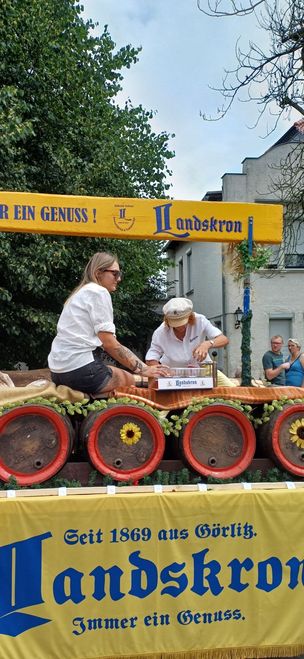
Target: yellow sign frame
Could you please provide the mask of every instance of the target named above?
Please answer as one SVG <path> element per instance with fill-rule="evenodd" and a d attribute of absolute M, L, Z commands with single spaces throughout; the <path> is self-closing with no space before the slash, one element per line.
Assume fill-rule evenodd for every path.
<path fill-rule="evenodd" d="M 254 241 L 264 243 L 280 243 L 282 239 L 283 219 L 283 207 L 278 204 L 267 204 L 228 202 L 184 201 L 165 199 L 147 199 L 115 197 L 97 197 L 2 191 L 0 195 L 0 232 L 19 232 L 111 238 L 219 242 L 240 242 L 248 238 L 248 221 L 252 216 L 254 225 Z"/>

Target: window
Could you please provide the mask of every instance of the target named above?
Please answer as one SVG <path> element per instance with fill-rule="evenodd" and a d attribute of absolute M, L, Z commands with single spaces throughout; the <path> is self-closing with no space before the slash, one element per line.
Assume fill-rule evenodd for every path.
<path fill-rule="evenodd" d="M 284 343 L 282 350 L 283 355 L 286 360 L 289 354 L 287 345 L 288 337 L 292 336 L 292 317 L 277 317 L 275 318 L 269 318 L 269 338 L 276 335 L 280 335 L 283 337 Z"/>
<path fill-rule="evenodd" d="M 304 254 L 286 254 L 285 257 L 285 268 L 304 268 Z"/>
<path fill-rule="evenodd" d="M 270 259 L 266 267 L 266 268 L 271 269 L 277 269 L 279 265 L 280 259 L 280 246 L 278 245 L 272 245 L 270 246 L 271 250 L 272 254 L 271 253 Z"/>
<path fill-rule="evenodd" d="M 268 269 L 273 269 L 282 268 L 289 269 L 296 268 L 301 269 L 299 268 L 304 268 L 304 254 L 300 254 L 296 253 L 285 254 L 277 248 L 277 250 L 273 250 L 273 253 L 267 266 Z"/>

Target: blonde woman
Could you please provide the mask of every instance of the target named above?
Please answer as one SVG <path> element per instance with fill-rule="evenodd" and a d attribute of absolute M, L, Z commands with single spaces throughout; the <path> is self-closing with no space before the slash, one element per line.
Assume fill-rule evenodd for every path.
<path fill-rule="evenodd" d="M 304 377 L 304 356 L 301 351 L 301 346 L 298 340 L 293 338 L 288 338 L 288 349 L 290 354 L 288 358 L 289 367 L 286 373 L 286 386 L 292 386 L 303 387 Z"/>
<path fill-rule="evenodd" d="M 196 364 L 206 361 L 211 361 L 208 350 L 222 348 L 229 343 L 229 339 L 204 316 L 193 311 L 193 305 L 191 299 L 179 297 L 170 299 L 163 307 L 164 321 L 155 331 L 152 336 L 151 345 L 146 355 L 146 363 L 151 366 L 161 363 L 171 368 Z M 226 375 L 218 370 L 217 375 L 217 386 L 236 386 Z"/>
<path fill-rule="evenodd" d="M 135 384 L 135 377 L 131 373 L 153 378 L 168 374 L 168 368 L 160 365 L 150 367 L 144 364 L 136 355 L 117 340 L 113 314 L 111 294 L 115 292 L 122 277 L 117 257 L 111 253 L 99 252 L 92 256 L 85 269 L 80 284 L 71 294 L 65 304 L 57 325 L 57 335 L 53 341 L 48 361 L 52 379 L 56 385 L 62 384 L 81 391 L 94 397 L 110 391 L 119 386 L 129 386 Z M 112 366 L 105 365 L 99 355 L 102 347 L 110 356 L 131 372 Z"/>

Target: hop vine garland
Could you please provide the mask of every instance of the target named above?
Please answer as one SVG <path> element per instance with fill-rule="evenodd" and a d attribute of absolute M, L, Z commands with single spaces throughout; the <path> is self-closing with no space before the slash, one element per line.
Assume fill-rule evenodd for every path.
<path fill-rule="evenodd" d="M 291 405 L 299 403 L 304 403 L 304 398 L 291 399 L 283 396 L 280 400 L 274 400 L 270 403 L 264 403 L 262 415 L 256 417 L 257 406 L 253 407 L 238 400 L 228 400 L 220 398 L 209 398 L 207 397 L 202 400 L 192 399 L 191 403 L 179 414 L 172 414 L 167 418 L 168 411 L 161 411 L 141 401 L 125 397 L 104 399 L 100 399 L 90 402 L 86 399 L 79 402 L 72 402 L 68 400 L 60 402 L 55 396 L 47 399 L 42 397 L 35 397 L 24 401 L 20 402 L 8 402 L 0 406 L 0 416 L 6 412 L 17 407 L 29 404 L 35 404 L 50 407 L 63 416 L 67 414 L 71 416 L 79 415 L 85 417 L 91 412 L 104 410 L 111 406 L 124 404 L 144 409 L 153 415 L 158 421 L 162 427 L 163 431 L 166 436 L 172 435 L 178 437 L 182 429 L 189 421 L 189 416 L 193 413 L 198 412 L 210 405 L 215 404 L 225 404 L 244 413 L 251 422 L 255 428 L 269 422 L 271 413 L 278 411 L 282 411 L 286 405 Z"/>
<path fill-rule="evenodd" d="M 113 405 L 125 404 L 142 408 L 151 413 L 158 421 L 162 427 L 164 434 L 167 436 L 171 434 L 174 424 L 170 420 L 166 418 L 165 413 L 154 408 L 141 401 L 125 397 L 118 398 L 100 399 L 90 402 L 86 398 L 82 401 L 74 403 L 68 400 L 59 402 L 55 396 L 47 399 L 42 397 L 35 397 L 24 401 L 6 403 L 0 406 L 0 416 L 6 412 L 17 407 L 29 404 L 35 404 L 50 407 L 63 416 L 67 414 L 71 416 L 79 415 L 85 417 L 91 412 L 104 410 Z"/>
<path fill-rule="evenodd" d="M 286 397 L 282 397 L 282 398 L 278 400 L 274 400 L 270 403 L 264 403 L 263 408 L 263 414 L 259 417 L 252 417 L 252 421 L 255 428 L 256 428 L 270 421 L 270 415 L 274 412 L 278 411 L 282 411 L 286 405 L 291 405 L 299 403 L 304 403 L 304 398 L 290 399 Z"/>
<path fill-rule="evenodd" d="M 182 429 L 189 421 L 189 416 L 193 413 L 198 412 L 212 404 L 225 404 L 244 413 L 251 422 L 253 418 L 253 409 L 251 405 L 244 404 L 239 400 L 228 400 L 220 398 L 209 398 L 207 397 L 202 400 L 192 399 L 191 403 L 184 410 L 181 415 L 172 414 L 170 418 L 174 423 L 171 433 L 177 437 Z"/>
<path fill-rule="evenodd" d="M 0 406 L 0 416 L 12 409 L 29 404 L 33 404 L 42 405 L 49 407 L 53 409 L 57 412 L 62 415 L 70 414 L 72 417 L 75 413 L 82 414 L 82 407 L 85 402 L 79 402 L 73 403 L 67 400 L 61 402 L 60 403 L 56 397 L 47 398 L 39 397 L 34 397 L 23 401 L 13 402 L 9 402 L 5 403 Z"/>
<path fill-rule="evenodd" d="M 110 398 L 106 400 L 102 399 L 100 400 L 96 400 L 86 405 L 83 409 L 83 415 L 86 416 L 91 411 L 97 411 L 108 408 L 110 406 L 117 404 L 131 405 L 132 406 L 141 408 L 152 414 L 158 421 L 162 427 L 164 433 L 167 437 L 173 432 L 174 425 L 170 419 L 165 416 L 166 412 L 165 413 L 147 404 L 142 401 L 138 401 L 135 399 L 131 399 L 127 397 L 121 397 L 119 398 Z"/>

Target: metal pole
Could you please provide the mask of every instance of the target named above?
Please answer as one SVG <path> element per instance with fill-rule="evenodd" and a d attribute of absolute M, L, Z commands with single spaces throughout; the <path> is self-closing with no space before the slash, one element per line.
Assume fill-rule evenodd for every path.
<path fill-rule="evenodd" d="M 243 311 L 243 315 L 241 327 L 242 333 L 241 353 L 242 357 L 242 378 L 241 382 L 242 386 L 251 386 L 251 324 L 252 312 L 250 308 L 250 269 L 246 269 L 244 273 Z M 248 219 L 248 255 L 251 256 L 253 248 L 253 218 L 251 215 Z"/>
<path fill-rule="evenodd" d="M 244 284 L 243 304 L 244 316 L 246 317 L 250 310 L 250 273 L 245 271 Z M 252 257 L 253 241 L 253 218 L 252 216 L 248 218 L 248 255 Z"/>

